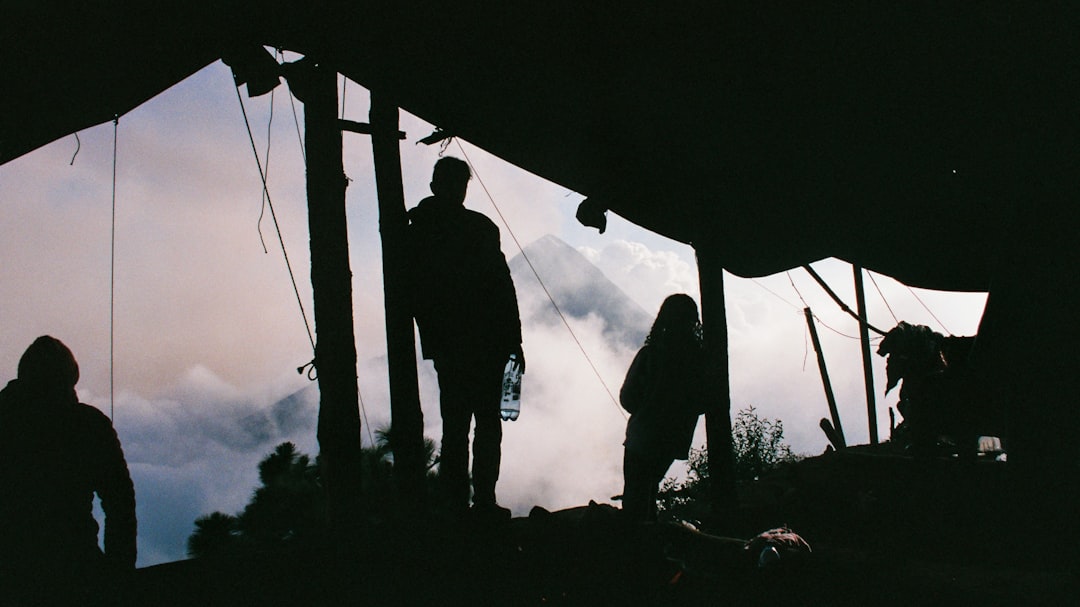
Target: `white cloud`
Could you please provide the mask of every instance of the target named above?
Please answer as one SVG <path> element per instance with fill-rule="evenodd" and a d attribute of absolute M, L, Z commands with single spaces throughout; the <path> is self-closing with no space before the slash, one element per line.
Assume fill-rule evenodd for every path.
<path fill-rule="evenodd" d="M 645 244 L 617 239 L 599 250 L 589 247 L 580 247 L 579 251 L 598 267 L 615 283 L 650 313 L 655 313 L 666 296 L 675 293 L 687 293 L 699 301 L 699 289 L 696 268 L 672 250 L 652 251 Z"/>
<path fill-rule="evenodd" d="M 504 423 L 503 464 L 498 489 L 498 498 L 519 515 L 525 515 L 534 504 L 553 509 L 583 504 L 590 500 L 604 501 L 621 492 L 622 443 L 626 420 L 611 395 L 617 399 L 621 382 L 635 351 L 623 348 L 612 349 L 602 337 L 603 322 L 595 317 L 571 324 L 589 359 L 577 347 L 564 327 L 547 330 L 527 328 L 524 337 L 528 354 L 528 369 L 523 381 L 522 412 L 518 421 Z"/>
<path fill-rule="evenodd" d="M 204 367 L 191 368 L 176 383 L 166 387 L 161 397 L 149 399 L 124 390 L 117 395 L 114 421 L 135 485 L 139 523 L 139 566 L 185 557 L 186 541 L 196 517 L 215 511 L 235 513 L 244 507 L 258 483 L 257 463 L 281 442 L 292 441 L 305 453 L 316 454 L 315 425 L 318 407 L 318 392 L 309 388 L 307 380 L 292 376 L 258 389 L 238 389 Z M 81 389 L 79 399 L 101 407 L 107 399 Z"/>

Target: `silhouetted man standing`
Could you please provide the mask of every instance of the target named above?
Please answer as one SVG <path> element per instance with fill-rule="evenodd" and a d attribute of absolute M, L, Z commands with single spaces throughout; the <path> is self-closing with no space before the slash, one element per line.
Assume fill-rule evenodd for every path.
<path fill-rule="evenodd" d="M 79 377 L 78 365 L 70 350 L 57 339 L 44 335 L 33 342 L 19 360 L 17 377 L 0 392 L 0 581 L 2 596 L 21 602 L 79 604 L 97 604 L 108 599 L 107 584 L 109 577 L 134 569 L 136 555 L 136 522 L 134 489 L 119 441 L 108 417 L 95 408 L 78 402 L 74 387 Z M 98 526 L 92 514 L 94 494 L 98 494 L 105 517 L 104 555 L 98 546 Z"/>
<path fill-rule="evenodd" d="M 424 359 L 433 360 L 439 379 L 443 431 L 440 460 L 440 485 L 446 505 L 452 514 L 462 514 L 469 506 L 469 428 L 474 417 L 476 425 L 473 443 L 472 498 L 474 511 L 483 516 L 509 517 L 509 511 L 496 505 L 495 489 L 500 467 L 502 430 L 499 412 L 503 369 L 511 354 L 515 354 L 523 370 L 521 327 L 515 289 L 501 248 L 498 228 L 483 214 L 466 209 L 463 205 L 471 171 L 464 161 L 446 156 L 436 163 L 430 188 L 433 194 L 409 212 L 413 314 L 419 328 Z"/>

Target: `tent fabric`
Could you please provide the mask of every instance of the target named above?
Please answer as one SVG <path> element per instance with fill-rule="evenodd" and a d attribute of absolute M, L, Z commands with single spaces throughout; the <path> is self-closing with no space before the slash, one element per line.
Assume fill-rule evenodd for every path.
<path fill-rule="evenodd" d="M 839 256 L 919 286 L 963 290 L 987 290 L 993 261 L 985 243 L 1009 244 L 1000 226 L 1062 219 L 1052 194 L 1031 190 L 1049 172 L 1075 173 L 1078 81 L 1077 16 L 1073 10 L 973 7 L 963 2 L 852 5 L 848 3 L 705 4 L 625 6 L 611 3 L 521 2 L 465 7 L 444 3 L 234 1 L 210 3 L 97 0 L 73 6 L 20 1 L 5 9 L 0 29 L 9 56 L 1 68 L 7 92 L 0 99 L 0 163 L 50 141 L 122 114 L 239 46 L 272 45 L 315 56 L 367 87 L 387 92 L 405 109 L 528 170 L 600 201 L 631 221 L 684 242 L 710 245 L 731 272 L 749 276 L 768 274 L 827 256 Z"/>

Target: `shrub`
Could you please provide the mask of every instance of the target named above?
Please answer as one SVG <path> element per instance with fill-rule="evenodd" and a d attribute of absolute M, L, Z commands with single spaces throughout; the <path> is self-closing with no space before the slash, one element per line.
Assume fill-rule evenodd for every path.
<path fill-rule="evenodd" d="M 732 434 L 735 474 L 736 480 L 745 481 L 754 480 L 785 462 L 789 462 L 795 459 L 790 446 L 783 442 L 784 434 L 782 421 L 778 419 L 769 421 L 758 416 L 754 406 L 738 411 L 733 423 Z"/>
<path fill-rule="evenodd" d="M 735 479 L 742 482 L 753 481 L 782 464 L 798 460 L 789 445 L 784 442 L 783 424 L 780 419 L 770 420 L 761 418 L 751 406 L 736 413 L 732 426 L 732 442 Z M 700 510 L 695 503 L 708 501 L 710 482 L 708 452 L 707 448 L 691 448 L 688 459 L 688 470 L 686 479 L 680 482 L 668 477 L 661 484 L 658 504 L 661 511 L 674 518 L 698 518 L 691 514 Z"/>

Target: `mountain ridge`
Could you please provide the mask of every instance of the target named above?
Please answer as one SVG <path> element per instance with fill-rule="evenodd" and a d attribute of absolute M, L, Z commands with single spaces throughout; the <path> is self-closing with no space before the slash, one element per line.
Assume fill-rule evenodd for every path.
<path fill-rule="evenodd" d="M 522 323 L 539 322 L 547 325 L 559 323 L 558 312 L 544 300 L 551 299 L 564 316 L 582 320 L 593 314 L 603 322 L 603 337 L 625 347 L 636 348 L 642 344 L 651 324 L 652 317 L 637 303 L 582 254 L 558 237 L 548 234 L 525 246 L 522 252 L 510 259 L 508 265 L 518 291 L 519 305 L 522 309 Z M 534 275 L 534 270 L 543 284 Z"/>

